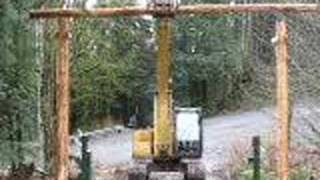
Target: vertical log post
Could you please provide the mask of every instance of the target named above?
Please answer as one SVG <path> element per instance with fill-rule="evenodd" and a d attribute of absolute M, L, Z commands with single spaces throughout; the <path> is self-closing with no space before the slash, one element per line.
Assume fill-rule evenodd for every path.
<path fill-rule="evenodd" d="M 287 23 L 284 21 L 277 23 L 276 30 L 276 68 L 277 74 L 276 72 L 277 80 L 277 110 L 276 115 L 278 122 L 279 127 L 278 136 L 279 159 L 278 170 L 279 176 L 279 180 L 288 180 L 289 172 L 289 164 L 288 160 L 289 148 L 289 141 L 288 143 L 289 135 L 288 136 L 289 128 L 289 110 L 288 87 L 288 57 L 289 59 L 288 52 L 288 32 Z"/>
<path fill-rule="evenodd" d="M 60 18 L 62 19 L 58 19 L 58 52 L 56 68 L 56 108 L 57 118 L 55 135 L 54 164 L 54 180 L 68 180 L 69 150 L 69 36 L 68 19 L 64 19 Z"/>

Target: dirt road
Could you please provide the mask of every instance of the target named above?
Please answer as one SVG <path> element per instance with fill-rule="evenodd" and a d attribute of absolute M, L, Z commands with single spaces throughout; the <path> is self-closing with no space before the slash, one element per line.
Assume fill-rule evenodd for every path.
<path fill-rule="evenodd" d="M 273 117 L 270 111 L 260 111 L 256 112 L 249 112 L 232 115 L 216 117 L 216 118 L 207 119 L 204 124 L 204 136 L 205 140 L 204 149 L 204 155 L 202 160 L 206 166 L 208 172 L 218 170 L 224 166 L 225 164 L 229 162 L 229 155 L 234 148 L 246 148 L 242 146 L 250 146 L 252 137 L 257 135 L 264 136 L 271 134 L 273 127 L 274 122 Z"/>
<path fill-rule="evenodd" d="M 255 111 L 222 116 L 204 119 L 204 154 L 202 160 L 205 165 L 208 172 L 213 172 L 218 171 L 222 168 L 229 162 L 230 152 L 234 147 L 243 148 L 238 146 L 245 144 L 249 145 L 252 137 L 256 135 L 266 135 L 271 134 L 274 120 L 273 116 L 270 110 L 263 110 L 259 111 Z M 120 133 L 99 133 L 99 135 L 92 134 L 89 147 L 92 153 L 94 166 L 97 169 L 110 169 L 110 167 L 126 167 L 131 161 L 131 153 L 132 145 L 131 140 L 132 130 L 124 130 Z"/>

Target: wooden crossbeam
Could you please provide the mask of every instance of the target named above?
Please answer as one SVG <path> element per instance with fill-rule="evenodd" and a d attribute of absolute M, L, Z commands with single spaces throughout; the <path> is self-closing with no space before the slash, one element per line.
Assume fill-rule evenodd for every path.
<path fill-rule="evenodd" d="M 320 4 L 279 4 L 239 4 L 235 5 L 223 4 L 211 4 L 189 5 L 184 5 L 180 6 L 172 11 L 167 11 L 159 9 L 150 9 L 145 7 L 139 6 L 122 7 L 108 8 L 98 8 L 90 10 L 78 9 L 50 9 L 34 10 L 30 12 L 31 18 L 47 18 L 70 17 L 76 18 L 85 17 L 101 17 L 124 16 L 130 16 L 153 15 L 164 15 L 168 14 L 183 15 L 193 14 L 204 15 L 214 15 L 229 14 L 252 13 L 320 13 Z"/>

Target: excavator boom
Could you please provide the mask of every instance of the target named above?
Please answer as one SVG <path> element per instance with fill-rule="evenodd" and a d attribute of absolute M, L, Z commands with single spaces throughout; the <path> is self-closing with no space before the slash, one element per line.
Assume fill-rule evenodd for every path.
<path fill-rule="evenodd" d="M 157 93 L 156 100 L 157 106 L 154 122 L 154 158 L 163 160 L 173 158 L 174 156 L 174 138 L 175 131 L 172 116 L 172 100 L 171 77 L 170 73 L 171 71 L 171 35 L 170 18 L 163 17 L 160 18 L 158 34 L 158 43 L 159 45 L 158 50 L 157 73 Z"/>

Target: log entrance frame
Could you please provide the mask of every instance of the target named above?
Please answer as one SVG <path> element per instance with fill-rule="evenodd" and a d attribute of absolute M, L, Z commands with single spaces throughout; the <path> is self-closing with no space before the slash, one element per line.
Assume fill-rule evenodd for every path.
<path fill-rule="evenodd" d="M 98 17 L 103 18 L 121 16 L 164 15 L 172 14 L 177 15 L 217 15 L 250 13 L 287 14 L 307 13 L 310 14 L 320 14 L 320 4 L 279 4 L 239 4 L 235 5 L 217 4 L 182 5 L 172 11 L 168 11 L 138 6 L 106 8 L 98 8 L 90 10 L 76 9 L 47 9 L 35 10 L 30 12 L 30 17 L 36 19 L 48 19 L 52 18 L 58 20 L 58 42 L 59 46 L 57 60 L 56 98 L 57 102 L 56 108 L 57 112 L 57 128 L 55 131 L 55 139 L 57 143 L 55 145 L 55 169 L 54 180 L 68 180 L 69 150 L 69 68 L 70 51 L 69 42 L 69 37 L 70 33 L 69 26 L 69 22 L 70 18 L 78 18 L 87 17 L 96 18 Z M 278 145 L 279 149 L 278 180 L 288 180 L 289 172 L 289 164 L 288 160 L 289 154 L 289 144 L 288 140 L 289 124 L 289 119 L 288 70 L 288 61 L 289 57 L 288 50 L 288 30 L 286 21 L 277 22 L 276 31 L 276 36 L 274 39 L 276 53 L 277 87 L 277 106 L 276 117 L 278 121 Z"/>

